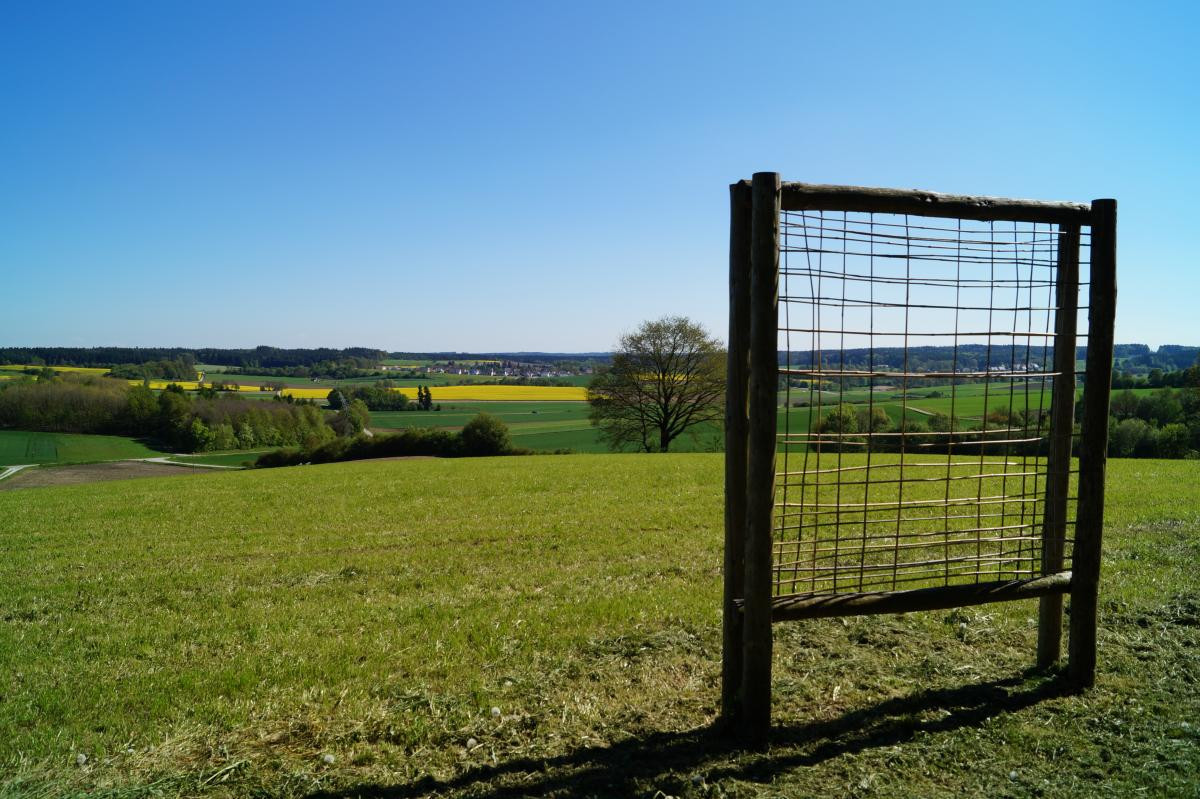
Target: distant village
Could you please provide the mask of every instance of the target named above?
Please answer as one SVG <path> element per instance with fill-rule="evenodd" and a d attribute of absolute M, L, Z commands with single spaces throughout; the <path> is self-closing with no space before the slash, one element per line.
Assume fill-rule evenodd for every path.
<path fill-rule="evenodd" d="M 543 363 L 528 363 L 511 361 L 477 362 L 461 363 L 450 360 L 421 366 L 403 365 L 383 365 L 379 368 L 383 371 L 413 373 L 425 375 L 444 375 L 479 376 L 501 378 L 562 378 L 593 374 L 594 368 L 590 365 L 582 364 L 577 366 L 551 365 Z"/>

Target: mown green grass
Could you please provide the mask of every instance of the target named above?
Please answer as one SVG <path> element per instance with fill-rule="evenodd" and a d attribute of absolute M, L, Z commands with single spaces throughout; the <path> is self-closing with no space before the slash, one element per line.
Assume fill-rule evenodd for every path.
<path fill-rule="evenodd" d="M 553 401 L 549 402 L 519 401 L 497 401 L 481 402 L 458 401 L 444 404 L 441 411 L 412 411 L 372 412 L 370 427 L 380 430 L 391 430 L 409 427 L 431 427 L 459 429 L 480 413 L 488 413 L 501 419 L 508 426 L 514 446 L 540 451 L 571 450 L 581 453 L 600 453 L 610 451 L 596 428 L 592 427 L 588 418 L 589 406 L 587 402 Z M 681 452 L 711 451 L 722 443 L 720 430 L 714 425 L 703 425 L 677 439 L 671 446 L 673 450 Z"/>
<path fill-rule="evenodd" d="M 579 456 L 362 462 L 74 486 L 0 495 L 0 795 L 186 796 L 419 795 L 688 796 L 1062 796 L 1195 795 L 1199 770 L 1200 590 L 1193 579 L 1200 556 L 1200 468 L 1190 461 L 1110 461 L 1098 686 L 1085 695 L 1063 695 L 1049 676 L 1024 673 L 1035 649 L 1036 602 L 1019 602 L 953 611 L 785 624 L 775 629 L 774 745 L 764 753 L 737 752 L 704 732 L 718 704 L 723 470 L 720 455 Z"/>
<path fill-rule="evenodd" d="M 584 425 L 588 424 L 588 404 L 583 402 L 562 402 L 511 401 L 481 402 L 457 401 L 442 403 L 442 411 L 380 411 L 371 413 L 371 427 L 383 429 L 401 429 L 409 427 L 438 427 L 457 428 L 464 425 L 480 413 L 488 413 L 501 419 L 512 429 L 520 425 L 569 420 Z"/>
<path fill-rule="evenodd" d="M 1002 384 L 987 385 L 979 383 L 954 387 L 953 395 L 949 386 L 914 388 L 907 393 L 907 406 L 915 412 L 908 415 L 915 419 L 937 413 L 963 420 L 978 421 L 985 413 L 1005 408 L 1018 412 L 1027 411 L 1049 413 L 1051 402 L 1051 390 L 1039 391 L 1032 387 L 1027 393 L 1024 386 L 1017 385 L 1011 390 Z M 791 402 L 807 402 L 812 411 L 804 407 L 792 409 L 793 430 L 798 423 L 806 430 L 807 416 L 816 412 L 818 399 L 823 414 L 841 402 L 860 408 L 872 406 L 882 408 L 896 421 L 900 419 L 903 393 L 899 391 L 883 391 L 872 394 L 863 390 L 849 390 L 841 394 L 829 391 L 809 393 L 802 390 L 793 389 L 790 395 Z M 1162 389 L 1132 389 L 1135 396 L 1142 397 L 1153 395 Z M 940 397 L 926 396 L 934 390 L 944 395 Z M 1082 397 L 1081 388 L 1077 393 L 1077 401 Z"/>
<path fill-rule="evenodd" d="M 1025 386 L 1018 384 L 1011 388 L 1001 383 L 969 383 L 957 386 L 913 387 L 904 393 L 898 385 L 894 390 L 871 392 L 860 389 L 848 390 L 840 394 L 835 391 L 813 392 L 793 388 L 789 396 L 792 402 L 806 402 L 815 407 L 819 401 L 823 408 L 835 407 L 839 402 L 860 406 L 883 407 L 891 415 L 898 419 L 900 406 L 907 393 L 907 406 L 929 414 L 939 413 L 965 419 L 979 419 L 986 412 L 1009 406 L 1016 411 L 1042 409 L 1048 413 L 1050 405 L 1050 390 L 1040 391 L 1032 385 L 1027 393 Z M 928 397 L 933 391 L 945 395 L 940 397 Z"/>
<path fill-rule="evenodd" d="M 21 464 L 84 463 L 120 459 L 162 456 L 162 451 L 152 449 L 139 440 L 127 437 L 97 435 L 0 430 L 0 466 Z"/>
<path fill-rule="evenodd" d="M 237 451 L 174 456 L 171 460 L 180 463 L 194 463 L 225 466 L 242 466 L 248 463 L 253 465 L 258 456 L 270 450 L 241 450 Z"/>
<path fill-rule="evenodd" d="M 570 450 L 581 453 L 602 453 L 609 452 L 609 448 L 605 442 L 600 439 L 598 431 L 586 424 L 566 429 L 546 431 L 513 430 L 511 438 L 514 446 L 540 451 Z"/>

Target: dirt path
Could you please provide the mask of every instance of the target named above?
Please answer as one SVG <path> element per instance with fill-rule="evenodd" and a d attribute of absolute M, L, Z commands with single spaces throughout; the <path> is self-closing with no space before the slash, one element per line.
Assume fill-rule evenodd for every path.
<path fill-rule="evenodd" d="M 90 464 L 32 468 L 25 468 L 0 482 L 0 491 L 6 491 L 40 487 L 70 485 L 102 481 L 133 479 L 147 477 L 180 476 L 203 473 L 202 469 L 191 466 L 139 460 L 127 460 Z"/>
<path fill-rule="evenodd" d="M 147 463 L 156 463 L 169 465 L 184 466 L 191 468 L 206 468 L 222 470 L 240 470 L 244 467 L 224 465 L 172 460 L 175 456 L 164 456 L 141 459 L 141 461 Z"/>
<path fill-rule="evenodd" d="M 5 467 L 0 467 L 0 482 L 23 469 L 29 468 L 37 464 L 24 464 L 22 465 L 13 465 Z"/>

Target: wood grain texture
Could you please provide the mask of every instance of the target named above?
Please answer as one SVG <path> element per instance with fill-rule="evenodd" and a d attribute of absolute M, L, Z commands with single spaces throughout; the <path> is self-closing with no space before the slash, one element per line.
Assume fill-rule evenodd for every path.
<path fill-rule="evenodd" d="M 1095 683 L 1098 594 L 1101 560 L 1109 404 L 1113 361 L 1113 339 L 1116 302 L 1116 200 L 1105 199 L 1092 202 L 1094 218 L 1091 233 L 1091 259 L 1089 297 L 1089 331 L 1083 402 L 1084 406 L 1080 449 L 1078 507 L 1072 565 L 1075 578 L 1072 585 L 1068 676 L 1078 688 L 1089 688 Z"/>
<path fill-rule="evenodd" d="M 1071 461 L 1071 449 L 1074 415 L 1076 335 L 1078 302 L 1080 228 L 1076 225 L 1063 225 L 1059 232 L 1056 290 L 1056 322 L 1053 370 L 1058 373 L 1053 382 L 1050 425 L 1051 437 L 1047 463 L 1046 501 L 1042 541 L 1042 574 L 1053 574 L 1063 570 Z M 1042 597 L 1039 606 L 1037 665 L 1044 668 L 1056 663 L 1061 652 L 1063 598 L 1060 594 Z"/>
<path fill-rule="evenodd" d="M 743 598 L 744 588 L 749 358 L 751 211 L 751 187 L 743 181 L 730 186 L 731 211 L 729 265 L 729 319 L 725 429 L 725 512 L 721 718 L 726 725 L 733 724 L 737 714 L 742 668 L 742 616 L 734 601 Z"/>
<path fill-rule="evenodd" d="M 771 569 L 777 411 L 778 347 L 778 286 L 780 195 L 780 176 L 776 173 L 756 173 L 752 185 L 750 371 L 748 429 L 749 448 L 747 486 L 743 660 L 739 729 L 741 741 L 754 747 L 765 742 L 770 726 L 772 637 L 771 620 L 771 597 L 773 574 Z"/>
<path fill-rule="evenodd" d="M 897 591 L 829 595 L 777 597 L 772 601 L 772 617 L 775 622 L 791 620 L 841 616 L 898 613 L 944 609 L 1062 594 L 1070 590 L 1072 579 L 1071 571 L 1026 580 L 1004 581 Z"/>
<path fill-rule="evenodd" d="M 1090 224 L 1091 208 L 1088 204 L 945 194 L 928 191 L 813 184 L 788 182 L 782 184 L 781 208 L 786 211 L 819 210 L 854 211 L 968 219 L 984 221 L 1019 221 L 1085 225 Z"/>

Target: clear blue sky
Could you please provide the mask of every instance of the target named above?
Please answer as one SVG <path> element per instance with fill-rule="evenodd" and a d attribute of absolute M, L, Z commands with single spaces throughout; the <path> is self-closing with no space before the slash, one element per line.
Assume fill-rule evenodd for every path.
<path fill-rule="evenodd" d="M 57 2 L 30 0 L 0 7 L 0 339 L 2 345 L 369 346 L 397 350 L 601 350 L 641 320 L 670 313 L 692 316 L 723 337 L 727 320 L 727 184 L 759 170 L 780 171 L 785 179 L 1082 201 L 1111 196 L 1120 200 L 1119 342 L 1200 344 L 1200 259 L 1196 257 L 1200 159 L 1200 15 L 1193 4 L 897 3 L 681 3 Z"/>

